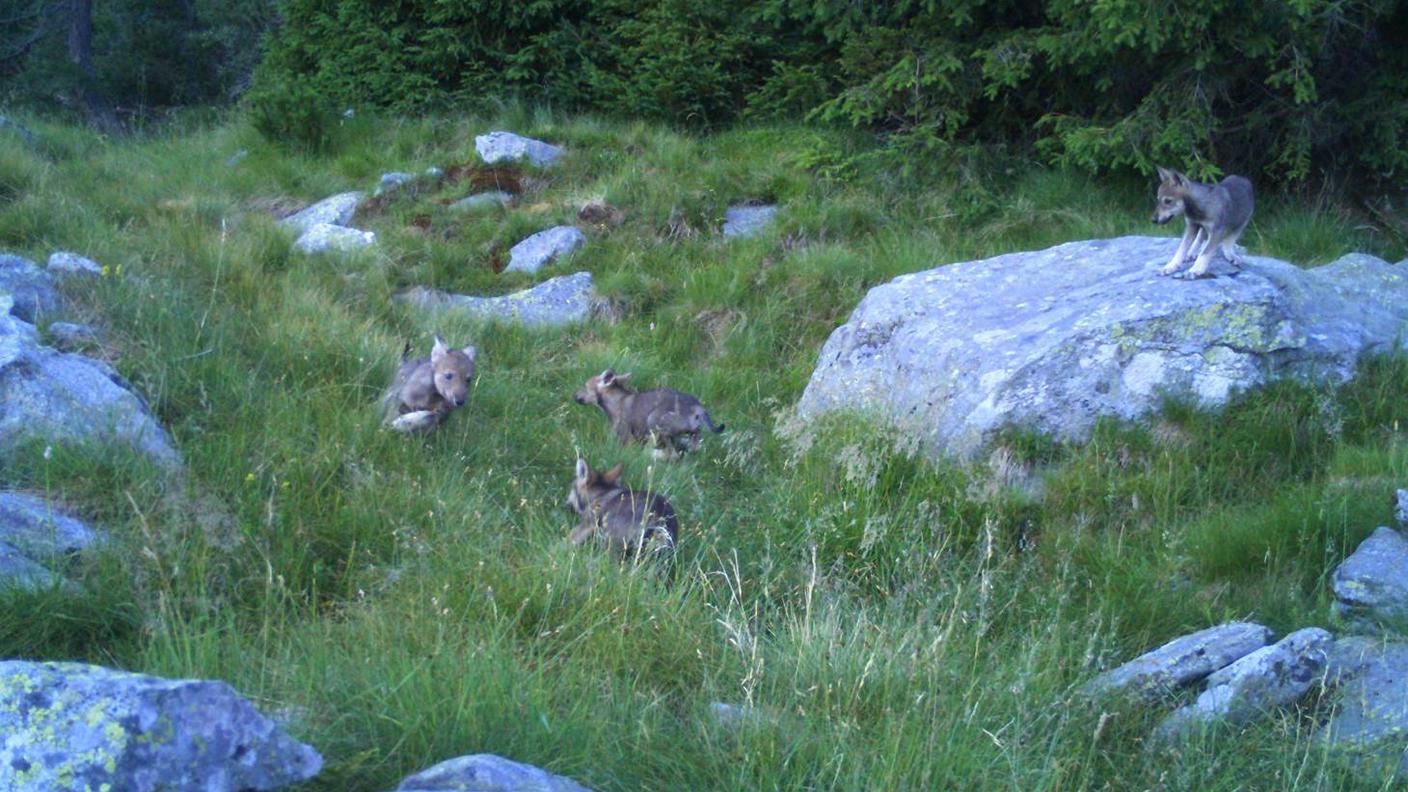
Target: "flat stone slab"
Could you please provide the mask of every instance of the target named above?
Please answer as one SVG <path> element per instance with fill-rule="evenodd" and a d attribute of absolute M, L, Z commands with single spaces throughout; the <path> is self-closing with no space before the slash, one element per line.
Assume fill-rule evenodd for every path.
<path fill-rule="evenodd" d="M 1199 725 L 1217 721 L 1244 722 L 1291 704 L 1303 697 L 1322 678 L 1332 640 L 1329 633 L 1319 628 L 1307 628 L 1292 633 L 1273 645 L 1258 649 L 1208 677 L 1206 690 L 1194 702 L 1179 709 L 1161 724 L 1157 733 L 1163 740 L 1176 737 Z"/>
<path fill-rule="evenodd" d="M 54 557 L 75 554 L 103 544 L 106 540 L 104 535 L 68 513 L 62 508 L 39 496 L 17 492 L 0 492 L 0 539 L 32 558 Z"/>
<path fill-rule="evenodd" d="M 222 681 L 172 680 L 75 663 L 0 662 L 0 788 L 22 792 L 80 789 L 132 792 L 273 790 L 314 777 L 323 764 L 318 752 L 290 737 Z"/>
<path fill-rule="evenodd" d="M 1332 585 L 1336 598 L 1335 611 L 1350 623 L 1371 627 L 1385 623 L 1408 624 L 1408 537 L 1388 527 L 1380 527 L 1357 548 L 1333 573 Z"/>
<path fill-rule="evenodd" d="M 103 273 L 101 265 L 90 259 L 74 253 L 65 251 L 52 253 L 47 262 L 47 270 L 62 274 L 79 274 L 99 276 Z"/>
<path fill-rule="evenodd" d="M 476 136 L 475 143 L 476 149 L 482 160 L 487 164 L 493 164 L 504 161 L 514 161 L 526 158 L 533 166 L 546 167 L 556 163 L 563 153 L 562 148 L 534 139 L 525 137 L 506 131 L 494 131 L 483 135 Z"/>
<path fill-rule="evenodd" d="M 318 224 L 345 226 L 353 217 L 365 193 L 353 191 L 330 196 L 280 221 L 280 225 L 292 229 L 301 234 Z"/>
<path fill-rule="evenodd" d="M 148 407 L 125 380 L 104 362 L 71 353 L 63 353 L 39 344 L 36 328 L 10 314 L 10 296 L 0 294 L 0 449 L 30 437 L 85 443 L 121 443 L 130 445 L 160 466 L 170 470 L 180 467 L 181 459 L 166 433 L 152 415 Z"/>
<path fill-rule="evenodd" d="M 1258 623 L 1232 622 L 1203 630 L 1177 638 L 1095 678 L 1085 689 L 1091 695 L 1130 694 L 1149 699 L 1160 697 L 1172 690 L 1195 682 L 1267 645 L 1272 637 L 1272 631 Z"/>
<path fill-rule="evenodd" d="M 798 406 L 798 416 L 809 420 L 834 411 L 868 415 L 915 439 L 929 456 L 976 460 L 997 432 L 1010 425 L 1031 429 L 1063 441 L 1082 441 L 1100 417 L 1137 420 L 1160 408 L 1166 393 L 1217 406 L 1235 392 L 1286 377 L 1338 383 L 1353 377 L 1362 354 L 1388 351 L 1408 338 L 1408 275 L 1377 258 L 1357 253 L 1310 271 L 1271 258 L 1249 257 L 1236 275 L 1221 263 L 1218 277 L 1184 282 L 1157 275 L 1178 242 L 1170 238 L 1124 237 L 1068 243 L 1051 248 L 953 264 L 902 276 L 870 290 L 848 320 L 829 337 Z"/>
<path fill-rule="evenodd" d="M 458 211 L 469 211 L 492 207 L 506 206 L 512 201 L 513 196 L 507 192 L 499 191 L 490 191 L 471 195 L 449 204 L 450 209 Z"/>
<path fill-rule="evenodd" d="M 1391 642 L 1361 637 L 1349 637 L 1335 641 L 1330 653 L 1333 672 L 1327 675 L 1336 688 L 1334 713 L 1321 731 L 1322 738 L 1337 747 L 1376 759 L 1378 764 L 1396 765 L 1399 773 L 1408 774 L 1408 641 Z"/>
<path fill-rule="evenodd" d="M 725 220 L 722 230 L 723 236 L 729 238 L 754 236 L 773 222 L 778 208 L 772 205 L 762 206 L 739 205 L 728 208 L 725 214 Z"/>
<path fill-rule="evenodd" d="M 492 754 L 477 754 L 448 760 L 404 779 L 394 792 L 590 792 L 587 788 L 568 778 L 552 774 L 535 766 L 517 762 Z"/>
<path fill-rule="evenodd" d="M 377 235 L 373 232 L 360 230 L 338 225 L 319 223 L 309 227 L 294 243 L 295 249 L 310 255 L 327 252 L 349 252 L 369 247 L 375 244 Z"/>
<path fill-rule="evenodd" d="M 49 316 L 57 312 L 61 303 L 60 297 L 55 288 L 52 276 L 33 262 L 21 256 L 0 253 L 0 295 L 9 295 L 10 299 L 5 311 L 27 322 L 34 323 L 42 316 Z"/>
<path fill-rule="evenodd" d="M 585 235 L 578 229 L 572 226 L 557 226 L 531 235 L 512 247 L 510 251 L 510 261 L 504 271 L 509 272 L 522 272 L 534 274 L 559 258 L 579 250 L 586 243 Z"/>
<path fill-rule="evenodd" d="M 586 271 L 549 279 L 530 289 L 498 297 L 480 297 L 455 294 L 418 287 L 406 291 L 394 297 L 396 301 L 426 309 L 452 311 L 478 320 L 510 322 L 530 327 L 555 327 L 586 321 L 592 314 L 594 299 L 592 275 Z"/>

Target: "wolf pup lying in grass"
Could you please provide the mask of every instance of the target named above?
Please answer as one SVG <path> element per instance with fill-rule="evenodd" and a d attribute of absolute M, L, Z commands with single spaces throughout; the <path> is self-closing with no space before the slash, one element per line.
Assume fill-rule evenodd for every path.
<path fill-rule="evenodd" d="M 1206 276 L 1212 256 L 1220 249 L 1227 260 L 1235 267 L 1241 262 L 1234 246 L 1249 222 L 1254 208 L 1252 183 L 1242 176 L 1230 175 L 1216 185 L 1194 182 L 1181 173 L 1157 166 L 1161 182 L 1157 190 L 1155 210 L 1152 221 L 1161 225 L 1181 214 L 1185 216 L 1187 223 L 1183 237 L 1172 259 L 1160 270 L 1161 275 L 1177 275 L 1188 261 L 1196 260 L 1186 274 L 1189 279 Z"/>
<path fill-rule="evenodd" d="M 639 557 L 643 549 L 661 553 L 673 550 L 678 538 L 678 523 L 675 511 L 665 498 L 655 493 L 632 490 L 620 483 L 623 468 L 621 464 L 602 474 L 592 470 L 586 461 L 579 458 L 576 463 L 575 478 L 566 504 L 582 518 L 569 537 L 570 544 L 579 545 L 594 537 L 606 542 L 613 557 L 619 560 Z"/>
<path fill-rule="evenodd" d="M 700 445 L 701 428 L 706 427 L 715 433 L 722 433 L 725 427 L 713 423 L 710 415 L 697 398 L 670 388 L 661 388 L 639 392 L 632 390 L 625 384 L 631 375 L 627 373 L 618 375 L 610 368 L 598 375 L 589 378 L 581 390 L 574 394 L 574 400 L 579 404 L 599 406 L 608 417 L 619 442 L 624 444 L 636 440 L 647 440 L 656 447 L 655 454 L 671 457 L 680 452 L 697 450 Z"/>
<path fill-rule="evenodd" d="M 436 426 L 451 412 L 465 404 L 469 385 L 474 376 L 477 351 L 472 345 L 459 349 L 450 349 L 436 336 L 430 357 L 411 359 L 409 342 L 402 353 L 402 362 L 383 400 L 384 421 L 394 430 L 404 432 L 428 431 Z"/>

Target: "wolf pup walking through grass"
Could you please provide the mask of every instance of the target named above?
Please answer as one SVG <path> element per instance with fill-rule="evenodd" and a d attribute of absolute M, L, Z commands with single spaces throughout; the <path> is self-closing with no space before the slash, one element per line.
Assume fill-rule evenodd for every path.
<path fill-rule="evenodd" d="M 575 478 L 567 499 L 567 505 L 582 517 L 568 538 L 572 545 L 579 545 L 595 536 L 607 543 L 613 557 L 620 559 L 636 558 L 644 548 L 656 552 L 672 551 L 678 538 L 678 522 L 675 511 L 664 497 L 648 491 L 642 492 L 630 489 L 620 482 L 624 466 L 618 465 L 604 473 L 594 472 L 585 460 L 579 458 L 576 463 Z"/>
<path fill-rule="evenodd" d="M 383 418 L 393 430 L 405 432 L 425 431 L 434 428 L 451 412 L 466 404 L 469 385 L 474 377 L 477 349 L 472 345 L 459 349 L 451 349 L 437 336 L 429 357 L 411 359 L 409 342 L 402 353 L 402 361 L 383 400 Z"/>
<path fill-rule="evenodd" d="M 617 374 L 610 368 L 588 379 L 581 390 L 574 394 L 574 400 L 579 404 L 599 406 L 608 417 L 619 442 L 624 444 L 636 440 L 647 440 L 656 447 L 657 455 L 673 456 L 678 452 L 698 450 L 700 444 L 701 429 L 706 427 L 715 433 L 724 432 L 724 425 L 715 425 L 710 415 L 697 398 L 671 388 L 661 388 L 637 392 L 625 385 L 631 374 Z"/>
<path fill-rule="evenodd" d="M 1153 222 L 1161 225 L 1181 214 L 1185 216 L 1187 223 L 1184 234 L 1172 259 L 1160 271 L 1161 275 L 1177 275 L 1188 261 L 1195 261 L 1185 274 L 1189 279 L 1206 276 L 1212 256 L 1220 249 L 1225 257 L 1234 267 L 1241 263 L 1234 246 L 1248 224 L 1254 209 L 1253 189 L 1250 180 L 1232 174 L 1216 185 L 1192 181 L 1182 174 L 1162 167 L 1156 167 L 1161 180 L 1156 196 L 1156 208 L 1152 218 Z"/>

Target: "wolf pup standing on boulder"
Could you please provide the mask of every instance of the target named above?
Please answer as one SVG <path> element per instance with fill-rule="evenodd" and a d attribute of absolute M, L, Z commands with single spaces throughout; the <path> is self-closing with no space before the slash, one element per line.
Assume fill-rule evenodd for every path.
<path fill-rule="evenodd" d="M 567 505 L 582 517 L 568 538 L 572 545 L 579 545 L 595 536 L 607 543 L 613 557 L 619 560 L 637 558 L 643 548 L 656 552 L 667 552 L 673 549 L 678 537 L 678 523 L 675 511 L 665 498 L 655 493 L 635 491 L 619 483 L 624 466 L 619 465 L 604 473 L 593 471 L 586 461 L 580 458 L 576 462 L 575 478 L 567 499 Z"/>
<path fill-rule="evenodd" d="M 1157 202 L 1152 221 L 1161 225 L 1181 214 L 1185 216 L 1187 223 L 1184 234 L 1172 259 L 1160 271 L 1161 275 L 1174 275 L 1183 269 L 1187 261 L 1196 260 L 1184 277 L 1198 278 L 1206 275 L 1212 256 L 1220 249 L 1227 260 L 1235 267 L 1241 263 L 1234 246 L 1252 216 L 1254 205 L 1252 183 L 1242 176 L 1230 175 L 1216 185 L 1194 182 L 1181 173 L 1157 166 L 1161 182 L 1157 190 Z"/>
<path fill-rule="evenodd" d="M 477 351 L 471 344 L 461 350 L 448 348 L 440 338 L 436 337 L 429 357 L 409 359 L 411 347 L 408 342 L 402 354 L 402 362 L 383 400 L 384 419 L 392 429 L 404 432 L 426 431 L 435 427 L 451 412 L 465 404 L 469 385 L 474 376 Z"/>
<path fill-rule="evenodd" d="M 672 456 L 678 452 L 698 450 L 701 430 L 706 427 L 715 433 L 721 433 L 726 427 L 714 424 L 708 412 L 695 397 L 670 388 L 661 388 L 638 392 L 631 390 L 625 383 L 631 375 L 627 373 L 618 375 L 610 368 L 598 375 L 589 378 L 581 390 L 574 394 L 574 400 L 579 404 L 599 406 L 608 417 L 619 442 L 624 443 L 645 439 L 656 447 L 656 455 Z"/>

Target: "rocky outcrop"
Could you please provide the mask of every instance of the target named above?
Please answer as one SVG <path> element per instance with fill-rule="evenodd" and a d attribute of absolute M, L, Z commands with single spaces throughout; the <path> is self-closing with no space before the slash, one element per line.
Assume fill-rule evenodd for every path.
<path fill-rule="evenodd" d="M 57 312 L 60 305 L 60 297 L 55 288 L 52 276 L 32 261 L 16 255 L 0 254 L 0 294 L 9 294 L 10 301 L 4 312 L 29 323 L 34 323 Z"/>
<path fill-rule="evenodd" d="M 725 222 L 722 228 L 722 235 L 730 238 L 755 236 L 773 222 L 778 208 L 770 205 L 764 206 L 740 205 L 727 208 L 725 215 Z"/>
<path fill-rule="evenodd" d="M 496 297 L 481 297 L 453 294 L 417 286 L 394 297 L 396 301 L 428 310 L 442 310 L 454 312 L 479 320 L 516 323 L 531 327 L 553 327 L 585 321 L 592 315 L 595 305 L 592 276 L 586 271 L 549 279 L 527 290 Z"/>
<path fill-rule="evenodd" d="M 1193 703 L 1180 708 L 1159 726 L 1158 735 L 1166 739 L 1176 737 L 1199 725 L 1218 721 L 1243 722 L 1293 703 L 1308 693 L 1320 680 L 1326 667 L 1328 650 L 1331 644 L 1331 635 L 1321 628 L 1306 628 L 1290 634 L 1275 644 L 1261 648 L 1208 676 L 1206 688 Z"/>
<path fill-rule="evenodd" d="M 372 246 L 376 240 L 376 233 L 337 225 L 318 223 L 310 227 L 295 241 L 294 246 L 297 250 L 310 255 L 331 251 L 348 252 Z"/>
<path fill-rule="evenodd" d="M 164 790 L 201 790 L 205 792 L 273 790 L 314 777 L 323 763 L 317 751 L 291 738 L 222 681 L 171 680 L 80 664 L 0 661 L 0 788 L 17 792 L 44 792 L 61 789 L 105 789 L 141 792 Z"/>
<path fill-rule="evenodd" d="M 404 172 L 389 172 L 381 175 L 374 193 L 377 196 L 388 194 L 397 190 L 415 181 L 416 175 Z"/>
<path fill-rule="evenodd" d="M 1167 393 L 1213 406 L 1235 392 L 1289 376 L 1335 382 L 1350 379 L 1362 354 L 1388 350 L 1408 336 L 1408 278 L 1380 259 L 1356 253 L 1311 271 L 1265 257 L 1247 257 L 1240 273 L 1184 282 L 1157 276 L 1178 241 L 1164 238 L 1126 237 L 1064 244 L 1050 249 L 959 263 L 902 276 L 870 290 L 850 317 L 827 341 L 797 410 L 805 420 L 836 411 L 859 411 L 897 428 L 931 455 L 973 460 L 997 431 L 1008 425 L 1027 427 L 1062 440 L 1083 440 L 1099 417 L 1137 419 L 1158 408 Z"/>
<path fill-rule="evenodd" d="M 40 344 L 37 328 L 11 314 L 11 298 L 0 289 L 0 448 L 30 437 L 102 444 L 116 442 L 131 445 L 158 465 L 172 470 L 180 466 L 180 457 L 146 405 L 125 380 L 103 362 L 76 354 L 64 353 Z"/>
<path fill-rule="evenodd" d="M 102 341 L 104 335 L 93 326 L 64 322 L 54 322 L 47 326 L 45 333 L 56 348 L 65 351 L 73 351 Z"/>
<path fill-rule="evenodd" d="M 495 131 L 482 135 L 476 136 L 475 143 L 477 152 L 486 164 L 493 164 L 504 161 L 515 161 L 526 158 L 533 166 L 546 167 L 556 163 L 564 151 L 560 147 L 505 131 Z"/>
<path fill-rule="evenodd" d="M 363 196 L 362 192 L 345 192 L 324 199 L 280 221 L 281 226 L 295 230 L 301 235 L 315 225 L 322 224 L 345 226 L 351 221 Z"/>
<path fill-rule="evenodd" d="M 554 775 L 534 766 L 516 762 L 491 754 L 477 754 L 448 760 L 404 779 L 394 792 L 590 792 L 587 788 L 568 778 Z"/>
<path fill-rule="evenodd" d="M 510 251 L 510 261 L 504 271 L 509 272 L 522 272 L 534 274 L 559 258 L 579 250 L 586 243 L 585 235 L 578 229 L 572 226 L 557 226 L 531 235 L 512 247 Z"/>
<path fill-rule="evenodd" d="M 1254 623 L 1232 622 L 1180 637 L 1099 676 L 1087 686 L 1087 693 L 1094 695 L 1131 694 L 1150 699 L 1159 697 L 1176 688 L 1192 684 L 1267 645 L 1273 634 L 1268 628 Z"/>

